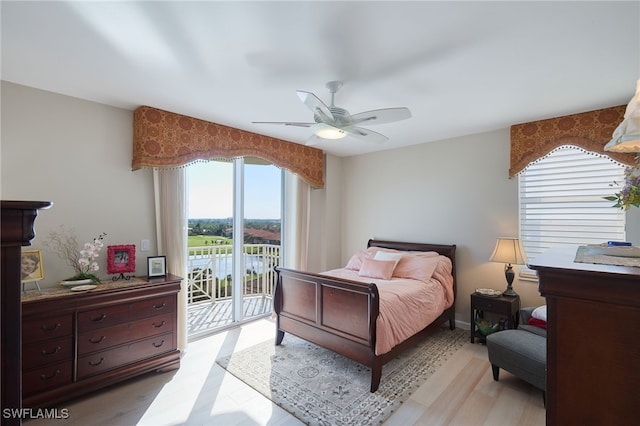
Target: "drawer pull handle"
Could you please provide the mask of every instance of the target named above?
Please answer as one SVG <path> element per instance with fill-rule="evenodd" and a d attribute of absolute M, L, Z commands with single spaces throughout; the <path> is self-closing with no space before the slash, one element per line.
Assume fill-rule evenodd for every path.
<path fill-rule="evenodd" d="M 92 366 L 97 366 L 103 363 L 104 359 L 102 356 L 99 361 L 95 362 L 93 361 L 89 361 L 88 364 Z"/>
<path fill-rule="evenodd" d="M 45 325 L 43 325 L 40 327 L 43 332 L 52 332 L 56 330 L 61 327 L 61 325 L 60 323 L 56 323 L 56 324 L 50 327 L 48 327 Z"/>
<path fill-rule="evenodd" d="M 160 324 L 156 324 L 155 322 L 151 325 L 156 328 L 159 328 L 165 325 L 166 322 L 163 320 Z"/>
<path fill-rule="evenodd" d="M 93 322 L 100 322 L 104 320 L 108 316 L 105 314 L 103 314 L 99 317 L 94 318 L 93 316 L 89 319 Z"/>
<path fill-rule="evenodd" d="M 100 343 L 105 340 L 106 336 L 102 335 L 99 339 L 95 339 L 91 338 L 89 340 L 90 343 L 96 344 Z"/>
<path fill-rule="evenodd" d="M 166 302 L 163 301 L 161 305 L 157 305 L 155 304 L 154 303 L 153 308 L 157 310 L 163 309 L 166 305 Z"/>
<path fill-rule="evenodd" d="M 41 380 L 50 380 L 56 377 L 61 373 L 59 369 L 58 369 L 50 376 L 46 376 L 45 374 L 41 374 L 40 376 Z"/>
<path fill-rule="evenodd" d="M 156 344 L 154 341 L 152 344 L 155 348 L 159 348 L 164 345 L 165 340 L 163 339 L 160 343 Z"/>
<path fill-rule="evenodd" d="M 56 354 L 57 353 L 61 350 L 61 347 L 59 346 L 58 345 L 55 349 L 50 352 L 49 352 L 45 349 L 44 348 L 41 352 L 43 356 L 47 356 Z"/>

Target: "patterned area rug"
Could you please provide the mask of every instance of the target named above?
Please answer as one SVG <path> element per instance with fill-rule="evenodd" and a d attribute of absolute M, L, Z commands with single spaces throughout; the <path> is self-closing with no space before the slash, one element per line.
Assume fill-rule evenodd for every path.
<path fill-rule="evenodd" d="M 378 391 L 370 393 L 370 369 L 339 355 L 298 338 L 290 334 L 286 334 L 282 345 L 277 346 L 270 340 L 215 361 L 232 374 L 305 423 L 311 425 L 373 425 L 382 423 L 453 354 L 468 340 L 468 331 L 443 328 L 415 347 L 398 356 L 383 367 L 382 378 Z"/>

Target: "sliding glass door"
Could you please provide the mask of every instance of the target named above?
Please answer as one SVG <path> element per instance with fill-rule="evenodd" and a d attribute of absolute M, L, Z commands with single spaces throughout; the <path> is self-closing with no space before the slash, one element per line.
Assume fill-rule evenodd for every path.
<path fill-rule="evenodd" d="M 271 312 L 274 277 L 273 266 L 279 262 L 281 226 L 282 174 L 280 169 L 259 159 L 241 158 L 230 162 L 214 161 L 189 165 L 189 251 L 187 261 L 189 276 L 188 290 L 189 333 L 191 337 L 246 320 L 267 315 Z"/>

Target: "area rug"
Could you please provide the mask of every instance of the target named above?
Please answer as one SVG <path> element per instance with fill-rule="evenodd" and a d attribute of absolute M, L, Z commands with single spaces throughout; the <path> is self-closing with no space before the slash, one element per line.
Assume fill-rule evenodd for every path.
<path fill-rule="evenodd" d="M 468 331 L 444 328 L 384 365 L 379 389 L 374 393 L 370 393 L 370 369 L 335 353 L 286 333 L 282 345 L 277 346 L 270 340 L 215 361 L 229 372 L 308 425 L 378 425 L 386 419 L 449 358 L 468 340 Z"/>

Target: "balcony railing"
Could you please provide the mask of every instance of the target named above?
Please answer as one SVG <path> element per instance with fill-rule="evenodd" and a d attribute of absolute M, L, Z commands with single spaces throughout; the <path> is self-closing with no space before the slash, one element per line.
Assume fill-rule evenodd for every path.
<path fill-rule="evenodd" d="M 188 252 L 187 264 L 188 276 L 188 305 L 204 302 L 228 301 L 232 298 L 233 278 L 232 245 L 212 245 L 200 247 L 189 247 Z M 259 296 L 272 299 L 276 278 L 274 267 L 280 262 L 280 246 L 267 244 L 245 244 L 243 250 L 244 269 L 243 288 L 242 296 Z"/>

